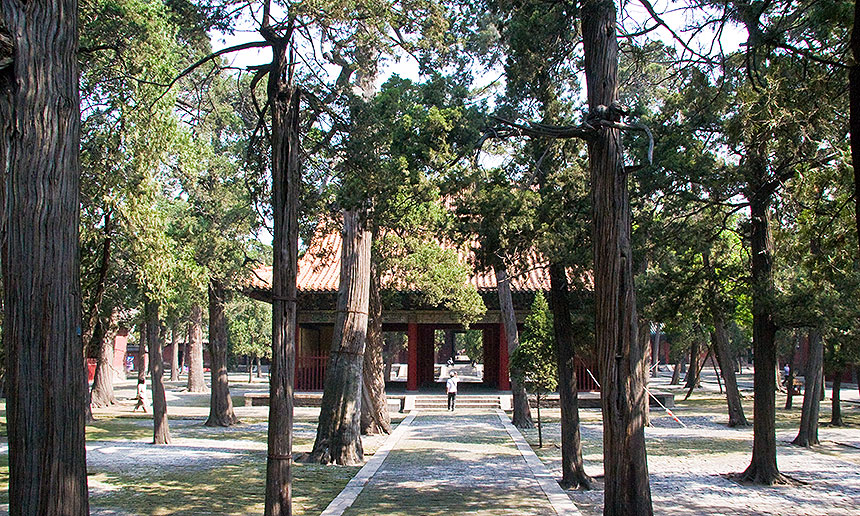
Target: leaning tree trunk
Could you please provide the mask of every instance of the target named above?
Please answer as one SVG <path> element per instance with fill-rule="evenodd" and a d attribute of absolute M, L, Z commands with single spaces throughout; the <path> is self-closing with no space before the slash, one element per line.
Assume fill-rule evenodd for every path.
<path fill-rule="evenodd" d="M 177 323 L 174 323 L 171 328 L 171 342 L 172 354 L 171 358 L 170 381 L 179 381 L 179 345 Z"/>
<path fill-rule="evenodd" d="M 513 303 L 509 276 L 504 265 L 498 263 L 494 265 L 502 320 L 508 349 L 508 357 L 512 357 L 519 344 L 515 313 Z M 521 376 L 511 369 L 510 374 L 511 378 L 512 402 L 513 406 L 512 423 L 519 428 L 534 428 L 527 395 L 524 387 L 517 378 Z"/>
<path fill-rule="evenodd" d="M 187 383 L 187 388 L 188 392 L 206 392 L 206 386 L 204 378 L 203 355 L 202 309 L 200 305 L 195 302 L 191 309 L 189 328 L 188 332 L 189 352 L 188 363 L 189 367 Z"/>
<path fill-rule="evenodd" d="M 80 127 L 77 15 L 79 6 L 72 0 L 47 0 L 36 2 L 1 0 L 0 5 L 0 171 L 6 191 L 3 207 L 2 273 L 5 311 L 2 328 L 6 365 L 7 424 L 9 457 L 9 510 L 11 515 L 84 515 L 89 512 L 85 455 L 86 376 L 82 360 L 79 235 Z"/>
<path fill-rule="evenodd" d="M 673 369 L 673 373 L 670 381 L 670 385 L 680 385 L 680 372 L 683 360 L 683 359 L 678 361 L 675 365 Z"/>
<path fill-rule="evenodd" d="M 845 372 L 842 370 L 836 370 L 834 373 L 834 377 L 832 387 L 832 405 L 830 426 L 844 426 L 841 410 L 841 390 L 842 376 Z"/>
<path fill-rule="evenodd" d="M 299 164 L 299 131 L 300 91 L 292 82 L 293 72 L 287 52 L 293 27 L 288 27 L 286 37 L 281 37 L 268 27 L 268 19 L 264 19 L 261 33 L 271 45 L 273 57 L 268 75 L 267 94 L 271 107 L 271 140 L 272 204 L 274 224 L 273 248 L 272 319 L 273 329 L 270 374 L 270 397 L 265 505 L 264 516 L 288 516 L 292 514 L 292 439 L 294 376 L 296 345 L 296 318 L 299 191 L 302 185 Z"/>
<path fill-rule="evenodd" d="M 588 141 L 589 168 L 592 183 L 595 319 L 596 323 L 595 338 L 600 371 L 601 397 L 604 428 L 604 466 L 605 472 L 604 515 L 640 516 L 653 514 L 645 448 L 643 402 L 645 393 L 640 374 L 643 353 L 638 343 L 637 319 L 632 267 L 630 205 L 620 132 L 615 128 L 601 127 Z M 610 118 L 609 122 L 618 121 L 613 109 L 606 109 L 617 104 L 617 81 L 618 47 L 616 32 L 616 11 L 614 3 L 604 0 L 584 0 L 581 9 L 581 18 L 588 102 L 591 116 Z"/>
<path fill-rule="evenodd" d="M 113 378 L 114 346 L 113 339 L 108 338 L 104 331 L 100 331 L 102 336 L 90 399 L 92 407 L 106 407 L 117 403 L 113 387 Z M 103 326 L 101 321 L 96 324 Z"/>
<path fill-rule="evenodd" d="M 777 328 L 774 321 L 772 301 L 774 297 L 775 287 L 773 270 L 772 241 L 770 230 L 770 211 L 771 196 L 760 194 L 750 196 L 751 226 L 750 252 L 752 259 L 752 296 L 754 363 L 754 417 L 753 421 L 754 435 L 751 463 L 741 476 L 743 480 L 758 484 L 772 485 L 786 480 L 779 472 L 776 460 L 775 411 L 775 394 L 777 351 L 775 336 Z M 768 176 L 764 158 L 768 154 L 761 148 L 751 159 L 754 178 L 751 184 L 752 191 L 761 190 L 754 185 Z"/>
<path fill-rule="evenodd" d="M 799 446 L 808 447 L 819 444 L 818 434 L 820 405 L 820 396 L 822 389 L 823 344 L 820 330 L 814 329 L 809 331 L 808 338 L 810 354 L 805 369 L 805 388 L 799 433 L 792 443 Z"/>
<path fill-rule="evenodd" d="M 171 439 L 169 429 L 165 389 L 163 379 L 163 361 L 160 337 L 159 303 L 148 300 L 145 303 L 146 332 L 147 336 L 150 360 L 152 392 L 152 402 L 154 429 L 154 444 L 170 444 Z"/>
<path fill-rule="evenodd" d="M 226 293 L 224 287 L 218 280 L 210 279 L 208 291 L 209 307 L 209 346 L 211 357 L 211 375 L 210 414 L 204 426 L 231 426 L 240 422 L 234 413 L 233 405 L 229 389 L 227 366 L 227 324 L 225 314 Z"/>
<path fill-rule="evenodd" d="M 726 388 L 726 395 L 729 420 L 728 427 L 749 426 L 743 410 L 742 402 L 733 365 L 734 364 L 729 345 L 729 340 L 725 330 L 725 324 L 722 318 L 722 314 L 712 308 L 712 314 L 715 330 L 712 337 L 716 356 Z"/>
<path fill-rule="evenodd" d="M 734 360 L 731 353 L 728 336 L 725 329 L 725 321 L 722 309 L 717 298 L 717 280 L 715 272 L 711 265 L 709 252 L 703 252 L 702 255 L 704 267 L 708 276 L 708 288 L 709 298 L 708 303 L 714 328 L 712 335 L 713 345 L 722 376 L 725 382 L 727 404 L 729 419 L 728 426 L 732 427 L 749 425 L 744 413 L 734 368 Z"/>
<path fill-rule="evenodd" d="M 689 366 L 685 378 L 684 388 L 687 389 L 698 387 L 699 380 L 698 373 L 700 369 L 699 364 L 700 356 L 701 352 L 700 348 L 700 344 L 697 339 L 694 339 L 690 345 Z"/>
<path fill-rule="evenodd" d="M 366 435 L 381 434 L 391 434 L 391 425 L 385 389 L 385 365 L 383 357 L 382 306 L 379 289 L 380 276 L 378 265 L 372 261 L 371 266 L 369 313 L 367 335 L 367 342 L 364 354 L 362 399 L 361 408 L 361 433 Z"/>
<path fill-rule="evenodd" d="M 578 407 L 578 394 L 575 361 L 574 332 L 570 316 L 568 285 L 566 270 L 559 264 L 554 262 L 549 265 L 551 283 L 550 302 L 553 318 L 556 358 L 558 366 L 558 388 L 561 413 L 561 434 L 562 476 L 561 485 L 566 488 L 574 488 L 591 489 L 591 478 L 585 473 L 583 460 Z"/>
<path fill-rule="evenodd" d="M 371 233 L 364 228 L 365 221 L 357 210 L 344 211 L 343 240 L 340 285 L 337 302 L 337 316 L 325 384 L 316 439 L 308 461 L 326 464 L 354 465 L 363 462 L 363 450 L 360 432 L 362 373 L 368 322 L 370 275 Z"/>

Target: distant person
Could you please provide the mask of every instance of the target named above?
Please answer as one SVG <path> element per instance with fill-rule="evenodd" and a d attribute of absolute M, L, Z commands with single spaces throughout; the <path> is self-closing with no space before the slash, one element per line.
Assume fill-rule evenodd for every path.
<path fill-rule="evenodd" d="M 146 390 L 145 379 L 139 377 L 137 387 L 137 403 L 132 411 L 135 412 L 138 408 L 142 408 L 144 413 L 148 413 L 146 396 L 147 398 Z"/>
<path fill-rule="evenodd" d="M 790 367 L 788 363 L 784 365 L 784 383 L 787 385 L 788 380 L 790 372 Z"/>
<path fill-rule="evenodd" d="M 446 383 L 446 389 L 448 396 L 448 411 L 454 411 L 456 394 L 457 394 L 457 388 L 458 380 L 456 371 L 451 371 L 449 378 Z"/>

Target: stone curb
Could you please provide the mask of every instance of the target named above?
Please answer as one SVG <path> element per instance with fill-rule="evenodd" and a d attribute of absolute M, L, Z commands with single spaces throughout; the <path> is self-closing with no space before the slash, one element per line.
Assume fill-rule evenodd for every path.
<path fill-rule="evenodd" d="M 398 425 L 385 442 L 374 454 L 370 459 L 349 482 L 341 492 L 325 509 L 319 516 L 341 516 L 354 502 L 363 489 L 382 464 L 389 453 L 396 445 L 407 431 L 409 427 L 420 411 L 412 410 L 404 420 Z"/>
<path fill-rule="evenodd" d="M 513 425 L 505 412 L 501 410 L 495 410 L 506 430 L 516 445 L 518 450 L 529 467 L 556 514 L 560 516 L 581 516 L 581 513 L 565 492 L 559 485 L 555 478 L 537 456 L 521 433 Z"/>

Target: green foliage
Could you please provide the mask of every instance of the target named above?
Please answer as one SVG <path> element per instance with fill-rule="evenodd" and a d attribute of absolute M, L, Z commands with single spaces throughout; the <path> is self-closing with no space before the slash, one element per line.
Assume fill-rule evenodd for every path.
<path fill-rule="evenodd" d="M 236 296 L 227 306 L 226 314 L 228 319 L 228 341 L 230 353 L 235 356 L 245 356 L 267 358 L 271 357 L 272 323 L 272 313 L 270 305 L 241 296 Z"/>
<path fill-rule="evenodd" d="M 427 304 L 440 305 L 453 312 L 463 324 L 467 326 L 481 317 L 485 313 L 486 308 L 476 288 L 470 281 L 471 270 L 468 265 L 460 262 L 458 254 L 455 250 L 443 247 L 433 242 L 411 240 L 407 253 L 389 261 L 392 273 L 397 277 L 403 278 L 402 286 L 419 292 Z"/>
<path fill-rule="evenodd" d="M 527 316 L 519 345 L 510 358 L 511 371 L 517 371 L 519 378 L 530 392 L 540 393 L 553 392 L 557 388 L 558 374 L 556 361 L 554 352 L 555 342 L 553 331 L 552 316 L 547 301 L 540 291 L 535 297 L 531 309 L 531 313 Z"/>

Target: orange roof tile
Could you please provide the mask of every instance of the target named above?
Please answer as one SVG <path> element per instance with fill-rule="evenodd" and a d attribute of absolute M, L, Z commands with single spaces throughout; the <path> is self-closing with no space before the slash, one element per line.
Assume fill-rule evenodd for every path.
<path fill-rule="evenodd" d="M 297 288 L 301 292 L 337 292 L 339 284 L 341 253 L 341 234 L 335 230 L 322 238 L 314 239 L 308 249 L 298 262 Z M 550 287 L 549 273 L 546 261 L 541 259 L 537 253 L 531 253 L 527 258 L 527 267 L 523 272 L 510 272 L 512 292 L 525 292 L 548 291 Z M 272 279 L 272 266 L 265 266 L 255 269 L 249 285 L 250 289 L 267 291 L 271 289 Z M 473 272 L 470 281 L 479 291 L 495 291 L 497 287 L 495 274 L 492 270 Z M 462 263 L 473 263 L 474 256 L 471 250 L 457 249 Z M 383 288 L 395 286 L 394 278 L 390 277 L 382 279 Z"/>

